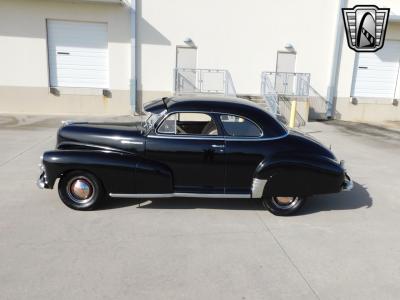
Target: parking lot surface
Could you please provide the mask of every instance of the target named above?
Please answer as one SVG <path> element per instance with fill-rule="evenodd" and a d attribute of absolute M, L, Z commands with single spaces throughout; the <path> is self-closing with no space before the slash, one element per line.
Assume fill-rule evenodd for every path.
<path fill-rule="evenodd" d="M 339 122 L 309 123 L 304 130 L 332 148 L 337 157 L 344 160 L 355 185 L 352 192 L 311 197 L 299 215 L 288 217 L 277 217 L 262 209 L 261 205 L 253 200 L 237 199 L 206 199 L 110 200 L 96 211 L 82 212 L 71 210 L 61 203 L 56 190 L 40 190 L 34 185 L 39 172 L 37 165 L 43 150 L 54 148 L 56 132 L 61 118 L 9 116 L 2 115 L 0 120 L 0 294 L 2 299 L 313 299 L 399 299 L 400 290 L 400 132 L 373 125 Z"/>

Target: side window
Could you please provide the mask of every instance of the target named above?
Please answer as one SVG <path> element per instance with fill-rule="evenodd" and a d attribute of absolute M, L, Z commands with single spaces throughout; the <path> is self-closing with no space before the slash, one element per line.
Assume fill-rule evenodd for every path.
<path fill-rule="evenodd" d="M 217 126 L 213 120 L 208 114 L 202 113 L 180 112 L 182 113 L 174 113 L 168 116 L 157 129 L 157 132 L 163 134 L 190 135 L 210 135 L 214 136 L 218 134 Z"/>
<path fill-rule="evenodd" d="M 229 136 L 246 137 L 261 137 L 262 133 L 261 129 L 253 122 L 245 118 L 237 116 L 231 115 L 221 115 L 220 118 L 222 123 L 225 130 Z"/>

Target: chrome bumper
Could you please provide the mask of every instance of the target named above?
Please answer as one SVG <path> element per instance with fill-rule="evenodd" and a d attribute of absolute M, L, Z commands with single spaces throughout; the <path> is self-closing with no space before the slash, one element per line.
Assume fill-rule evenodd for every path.
<path fill-rule="evenodd" d="M 354 185 L 353 186 L 353 181 L 350 179 L 349 174 L 348 176 L 346 172 L 345 177 L 342 187 L 342 191 L 350 191 L 352 190 Z"/>
<path fill-rule="evenodd" d="M 38 188 L 43 189 L 49 188 L 45 171 L 44 166 L 41 164 L 39 164 L 39 166 L 41 173 L 36 183 Z"/>
<path fill-rule="evenodd" d="M 48 184 L 46 183 L 45 174 L 43 171 L 40 176 L 39 177 L 39 178 L 36 183 L 38 187 L 38 188 L 43 189 L 48 188 Z"/>

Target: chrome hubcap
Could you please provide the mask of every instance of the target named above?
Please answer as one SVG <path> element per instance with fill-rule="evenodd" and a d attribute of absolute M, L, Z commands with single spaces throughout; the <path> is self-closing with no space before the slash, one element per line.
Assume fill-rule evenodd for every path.
<path fill-rule="evenodd" d="M 75 202 L 79 204 L 83 204 L 88 202 L 92 199 L 94 190 L 93 184 L 91 182 L 88 178 L 82 176 L 80 177 L 76 177 L 71 179 L 68 184 L 67 187 L 67 192 L 70 198 Z"/>
<path fill-rule="evenodd" d="M 299 201 L 300 200 L 299 197 L 290 197 L 276 196 L 278 197 L 273 197 L 273 200 L 276 206 L 282 209 L 288 209 L 294 207 Z"/>
<path fill-rule="evenodd" d="M 295 198 L 293 197 L 276 197 L 276 199 L 279 204 L 286 205 L 290 204 L 293 200 L 294 201 Z"/>

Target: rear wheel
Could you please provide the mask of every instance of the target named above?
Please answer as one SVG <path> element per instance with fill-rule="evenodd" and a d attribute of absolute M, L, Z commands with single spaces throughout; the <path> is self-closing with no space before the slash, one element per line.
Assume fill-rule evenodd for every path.
<path fill-rule="evenodd" d="M 305 197 L 297 196 L 270 196 L 262 198 L 262 203 L 265 208 L 275 215 L 283 216 L 287 215 L 291 215 L 297 212 L 301 208 L 305 201 Z"/>
<path fill-rule="evenodd" d="M 73 209 L 80 210 L 90 210 L 94 208 L 100 201 L 104 194 L 103 189 L 101 183 L 95 176 L 90 173 L 83 171 L 73 171 L 64 175 L 60 180 L 58 185 L 58 189 L 59 195 L 64 204 Z"/>

